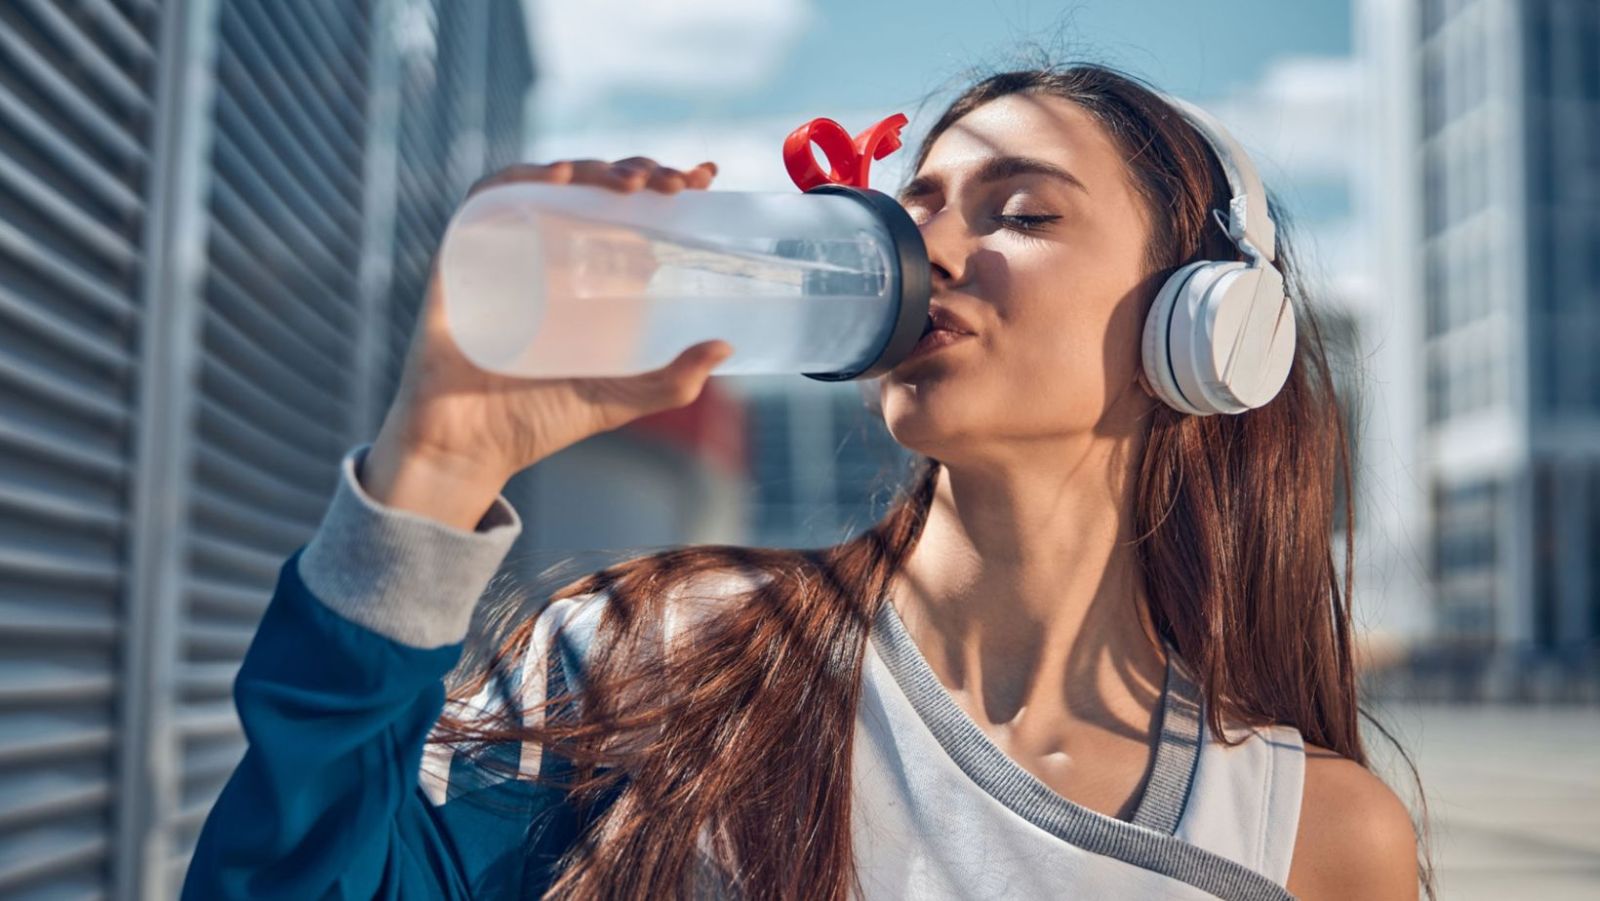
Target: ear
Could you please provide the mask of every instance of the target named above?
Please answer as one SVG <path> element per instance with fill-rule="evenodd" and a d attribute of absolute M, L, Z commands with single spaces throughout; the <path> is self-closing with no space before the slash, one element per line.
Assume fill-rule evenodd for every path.
<path fill-rule="evenodd" d="M 1159 400 L 1158 396 L 1147 378 L 1144 367 L 1141 360 L 1135 371 L 1135 382 L 1138 387 L 1147 396 L 1153 400 Z"/>

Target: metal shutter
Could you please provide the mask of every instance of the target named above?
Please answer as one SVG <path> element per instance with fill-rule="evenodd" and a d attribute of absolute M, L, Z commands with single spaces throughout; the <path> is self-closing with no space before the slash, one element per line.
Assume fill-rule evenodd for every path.
<path fill-rule="evenodd" d="M 514 0 L 496 0 L 488 8 L 488 70 L 496 75 L 486 83 L 484 99 L 485 162 L 482 168 L 488 171 L 496 170 L 521 159 L 525 138 L 522 132 L 523 108 L 535 76 L 532 57 L 519 3 Z"/>
<path fill-rule="evenodd" d="M 454 109 L 440 84 L 438 0 L 427 3 L 409 3 L 402 15 L 402 33 L 414 37 L 401 43 L 398 62 L 399 96 L 396 174 L 389 313 L 387 319 L 387 361 L 380 395 L 388 401 L 393 398 L 423 292 L 431 258 L 448 215 L 442 190 L 449 168 L 451 119 Z"/>
<path fill-rule="evenodd" d="M 188 511 L 172 716 L 175 770 L 171 796 L 158 828 L 171 829 L 168 885 L 178 886 L 204 815 L 244 749 L 231 699 L 231 681 L 286 556 L 312 536 L 337 476 L 337 462 L 352 438 L 354 388 L 366 375 L 356 370 L 369 46 L 369 4 L 352 0 L 238 0 L 221 3 L 217 23 L 210 176 L 205 227 L 206 263 L 193 401 Z"/>
<path fill-rule="evenodd" d="M 400 103 L 396 154 L 397 180 L 392 251 L 388 364 L 379 393 L 386 405 L 392 399 L 426 285 L 431 260 L 450 217 L 475 179 L 518 159 L 524 144 L 522 106 L 535 77 L 521 5 L 517 0 L 464 4 L 443 0 L 413 0 L 403 7 L 403 33 L 419 37 L 402 43 L 399 53 Z"/>
<path fill-rule="evenodd" d="M 60 5 L 40 0 L 13 0 L 0 6 L 0 896 L 89 896 L 105 891 L 111 859 L 117 742 L 116 709 L 127 572 L 124 558 L 140 301 L 139 290 L 150 164 L 146 141 L 152 121 L 157 13 L 150 2 L 83 2 Z"/>
<path fill-rule="evenodd" d="M 343 451 L 371 434 L 391 393 L 431 252 L 448 214 L 489 156 L 520 145 L 520 103 L 532 74 L 517 0 L 452 5 L 435 0 L 16 0 L 0 5 L 0 897 L 174 897 L 204 815 L 243 749 L 230 695 L 233 676 L 283 563 L 321 521 Z M 413 78 L 405 60 L 417 43 L 441 47 L 442 71 Z M 516 110 L 516 119 L 484 128 L 485 106 Z M 514 34 L 486 35 L 491 19 Z"/>
<path fill-rule="evenodd" d="M 476 18 L 483 4 L 449 7 L 449 0 L 409 3 L 410 33 L 431 37 L 402 46 L 400 66 L 401 97 L 397 159 L 397 189 L 389 325 L 390 350 L 383 398 L 393 398 L 423 295 L 432 258 L 453 209 L 481 168 L 481 156 L 468 172 L 461 157 L 468 151 L 462 134 L 475 120 L 472 98 L 465 91 L 474 48 L 468 44 L 469 17 Z"/>

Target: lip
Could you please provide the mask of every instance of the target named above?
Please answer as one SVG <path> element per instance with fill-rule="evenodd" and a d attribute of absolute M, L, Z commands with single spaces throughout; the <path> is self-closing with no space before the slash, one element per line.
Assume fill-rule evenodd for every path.
<path fill-rule="evenodd" d="M 936 328 L 925 333 L 914 346 L 902 362 L 908 362 L 936 352 L 951 345 L 965 340 L 974 336 L 969 333 L 963 333 L 941 328 Z"/>
<path fill-rule="evenodd" d="M 969 336 L 976 334 L 969 322 L 946 305 L 934 301 L 929 303 L 929 316 L 934 330 L 941 330 Z"/>

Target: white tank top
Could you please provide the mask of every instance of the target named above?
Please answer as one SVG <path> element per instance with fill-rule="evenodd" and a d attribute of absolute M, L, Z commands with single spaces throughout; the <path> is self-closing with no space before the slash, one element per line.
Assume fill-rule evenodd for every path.
<path fill-rule="evenodd" d="M 1160 738 L 1150 779 L 1130 823 L 1067 801 L 1003 753 L 956 704 L 921 656 L 891 605 L 885 603 L 874 625 L 857 722 L 853 805 L 855 854 L 867 898 L 1283 898 L 1300 809 L 1304 758 L 1300 732 L 1287 725 L 1252 731 L 1243 743 L 1229 748 L 1212 738 L 1192 676 L 1175 654 L 1169 654 Z"/>
<path fill-rule="evenodd" d="M 862 897 L 871 901 L 914 899 L 1173 898 L 1284 899 L 1301 800 L 1304 757 L 1300 732 L 1288 725 L 1248 731 L 1244 743 L 1227 748 L 1210 734 L 1193 677 L 1175 653 L 1169 653 L 1160 734 L 1150 777 L 1132 821 L 1119 820 L 1065 799 L 1004 754 L 958 706 L 923 659 L 891 604 L 884 603 L 874 624 L 865 660 L 852 763 L 852 837 Z M 543 658 L 554 668 L 551 675 L 578 689 L 605 598 L 587 596 L 556 602 L 543 613 L 530 643 L 549 650 L 527 660 L 521 687 L 528 710 L 545 686 Z M 693 616 L 670 616 L 663 630 L 668 637 L 689 626 Z M 539 751 L 525 747 L 523 764 L 530 773 L 539 767 Z"/>

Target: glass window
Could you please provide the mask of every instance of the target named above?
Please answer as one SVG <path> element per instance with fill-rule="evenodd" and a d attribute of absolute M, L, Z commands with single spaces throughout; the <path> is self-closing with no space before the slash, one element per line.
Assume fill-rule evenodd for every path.
<path fill-rule="evenodd" d="M 1430 423 L 1439 422 L 1443 417 L 1441 397 L 1442 385 L 1439 373 L 1439 366 L 1436 352 L 1429 352 L 1426 367 L 1426 398 L 1427 418 Z"/>
<path fill-rule="evenodd" d="M 1589 469 L 1587 473 L 1587 547 L 1585 553 L 1589 568 L 1589 609 L 1588 613 L 1589 635 L 1590 639 L 1600 639 L 1600 465 Z M 1600 59 L 1595 59 L 1595 64 L 1600 66 Z"/>
<path fill-rule="evenodd" d="M 1580 45 L 1576 55 L 1581 67 L 1582 96 L 1591 102 L 1600 102 L 1600 3 L 1592 3 L 1580 4 L 1581 13 L 1584 17 L 1579 32 Z"/>
<path fill-rule="evenodd" d="M 1536 346 L 1536 355 L 1539 361 L 1537 369 L 1539 376 L 1543 383 L 1541 393 L 1541 407 L 1546 410 L 1558 408 L 1562 401 L 1561 369 L 1559 365 L 1559 354 L 1555 352 L 1556 324 L 1555 319 L 1547 314 L 1538 317 L 1538 325 L 1530 329 L 1541 339 Z"/>
<path fill-rule="evenodd" d="M 1552 96 L 1555 60 L 1551 45 L 1551 18 L 1548 4 L 1541 2 L 1523 5 L 1527 12 L 1527 25 L 1529 36 L 1528 66 L 1531 70 L 1529 81 L 1530 90 L 1536 97 L 1545 98 Z"/>
<path fill-rule="evenodd" d="M 1426 252 L 1426 265 L 1424 283 L 1425 313 L 1425 325 L 1427 337 L 1434 337 L 1444 330 L 1442 291 L 1440 269 L 1440 253 L 1436 248 Z"/>
<path fill-rule="evenodd" d="M 1424 202 L 1426 229 L 1429 236 L 1438 233 L 1444 227 L 1443 205 L 1444 181 L 1440 166 L 1438 150 L 1436 148 L 1428 154 L 1424 164 Z"/>
<path fill-rule="evenodd" d="M 1549 464 L 1537 463 L 1533 466 L 1534 493 L 1533 534 L 1534 559 L 1532 567 L 1534 578 L 1533 618 L 1534 640 L 1539 646 L 1549 646 L 1556 636 L 1558 599 L 1556 580 L 1561 563 L 1558 545 L 1557 512 L 1557 493 L 1560 489 L 1556 474 Z"/>
<path fill-rule="evenodd" d="M 1587 253 L 1587 259 L 1589 264 L 1588 279 L 1588 287 L 1591 292 L 1600 292 L 1600 225 L 1591 221 L 1588 233 L 1590 247 Z M 1600 133 L 1596 133 L 1595 138 L 1600 141 Z M 1600 147 L 1597 147 L 1596 153 L 1600 153 Z M 1600 177 L 1599 172 L 1596 177 Z"/>
<path fill-rule="evenodd" d="M 1476 17 L 1477 23 L 1468 39 L 1472 43 L 1474 52 L 1470 56 L 1466 80 L 1470 93 L 1468 105 L 1469 109 L 1482 105 L 1487 98 L 1489 86 L 1489 70 L 1488 61 L 1491 50 L 1488 31 L 1484 24 L 1485 16 L 1481 13 Z"/>
<path fill-rule="evenodd" d="M 1529 121 L 1536 143 L 1530 148 L 1529 163 L 1535 170 L 1533 174 L 1537 200 L 1545 206 L 1554 206 L 1560 203 L 1559 157 L 1560 147 L 1555 135 L 1553 125 L 1556 120 L 1552 113 L 1551 104 L 1546 101 L 1530 103 Z"/>
<path fill-rule="evenodd" d="M 1438 131 L 1443 122 L 1442 99 L 1442 75 L 1438 62 L 1438 51 L 1434 48 L 1425 48 L 1422 54 L 1422 76 L 1424 131 L 1425 136 L 1431 136 Z"/>
<path fill-rule="evenodd" d="M 1423 0 L 1421 21 L 1422 29 L 1422 37 L 1426 38 L 1439 29 L 1445 17 L 1444 0 Z"/>
<path fill-rule="evenodd" d="M 1496 532 L 1498 505 L 1493 483 L 1484 480 L 1453 485 L 1435 483 L 1433 489 L 1433 532 L 1432 565 L 1443 619 L 1461 632 L 1487 638 L 1491 632 L 1494 597 L 1491 577 L 1497 563 Z"/>
<path fill-rule="evenodd" d="M 1490 302 L 1492 269 L 1490 256 L 1486 253 L 1478 253 L 1475 258 L 1477 271 L 1473 283 L 1473 288 L 1475 300 L 1475 318 L 1480 319 L 1486 318 L 1490 313 Z"/>

